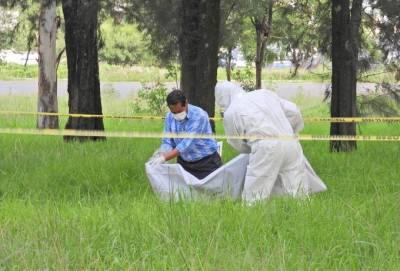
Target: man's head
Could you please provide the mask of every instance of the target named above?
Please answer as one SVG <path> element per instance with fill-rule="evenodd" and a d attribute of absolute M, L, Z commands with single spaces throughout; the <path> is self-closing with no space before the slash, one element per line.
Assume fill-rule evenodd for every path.
<path fill-rule="evenodd" d="M 217 104 L 220 108 L 222 113 L 223 112 L 229 107 L 229 106 L 233 100 L 235 98 L 245 93 L 245 91 L 239 86 L 231 82 L 227 81 L 222 81 L 224 82 L 218 82 L 215 87 L 215 99 Z"/>
<path fill-rule="evenodd" d="M 166 101 L 169 108 L 171 112 L 176 120 L 181 121 L 185 119 L 187 115 L 188 104 L 187 101 L 186 97 L 182 91 L 180 90 L 174 90 L 168 94 Z"/>

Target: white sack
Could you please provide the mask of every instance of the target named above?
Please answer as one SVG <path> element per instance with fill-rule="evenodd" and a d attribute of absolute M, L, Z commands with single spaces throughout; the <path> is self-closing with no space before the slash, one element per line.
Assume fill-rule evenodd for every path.
<path fill-rule="evenodd" d="M 151 166 L 147 162 L 145 167 L 148 178 L 155 193 L 159 195 L 163 199 L 197 198 L 203 195 L 211 195 L 221 197 L 230 197 L 234 199 L 240 198 L 242 193 L 248 160 L 249 159 L 247 154 L 241 154 L 230 161 L 209 175 L 205 178 L 200 180 L 183 169 L 181 165 L 177 164 L 163 164 L 155 166 Z"/>
<path fill-rule="evenodd" d="M 241 154 L 218 169 L 202 180 L 198 179 L 186 171 L 178 164 L 163 164 L 155 166 L 150 166 L 147 162 L 145 167 L 147 175 L 153 190 L 157 195 L 166 200 L 183 198 L 190 199 L 195 199 L 204 196 L 208 196 L 229 197 L 235 199 L 239 199 L 242 194 L 249 158 L 248 154 Z M 303 178 L 304 190 L 302 195 L 326 191 L 326 186 L 316 174 L 304 156 L 305 164 Z M 291 194 L 285 188 L 279 176 L 272 189 L 271 196 L 278 196 Z"/>

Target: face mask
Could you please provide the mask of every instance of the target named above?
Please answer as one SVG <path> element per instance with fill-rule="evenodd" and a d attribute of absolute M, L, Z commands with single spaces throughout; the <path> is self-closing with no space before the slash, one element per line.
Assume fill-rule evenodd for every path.
<path fill-rule="evenodd" d="M 173 114 L 174 119 L 178 121 L 182 121 L 186 118 L 187 114 L 186 111 L 183 111 L 183 112 L 175 114 Z"/>

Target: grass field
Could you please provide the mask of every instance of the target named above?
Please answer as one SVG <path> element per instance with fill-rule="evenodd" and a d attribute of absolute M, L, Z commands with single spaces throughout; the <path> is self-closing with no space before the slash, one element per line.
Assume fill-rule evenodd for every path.
<path fill-rule="evenodd" d="M 327 142 L 303 142 L 304 151 L 316 171 L 329 188 L 327 192 L 304 199 L 275 198 L 250 207 L 228 200 L 216 200 L 209 202 L 187 202 L 169 203 L 161 202 L 153 195 L 144 171 L 144 163 L 160 143 L 152 139 L 109 139 L 105 142 L 89 143 L 65 143 L 58 137 L 14 136 L 0 135 L 0 269 L 9 270 L 286 270 L 398 270 L 400 265 L 400 143 L 360 142 L 356 152 L 348 154 L 329 154 Z M 134 130 L 161 131 L 161 121 L 128 121 L 106 120 L 106 130 Z M 35 111 L 36 101 L 34 97 L 0 96 L 0 110 Z M 132 114 L 129 102 L 103 96 L 104 114 Z M 400 124 L 368 124 L 361 127 L 362 134 L 399 135 Z M 0 116 L 0 127 L 35 127 L 34 117 Z M 317 101 L 304 101 L 301 105 L 304 116 L 327 116 L 328 108 Z M 326 124 L 306 123 L 305 134 L 327 134 L 330 128 Z M 225 143 L 224 160 L 229 160 L 237 154 Z M 60 112 L 66 112 L 66 100 L 60 100 Z M 222 133 L 221 123 L 217 123 L 218 132 Z"/>
<path fill-rule="evenodd" d="M 167 82 L 174 81 L 174 78 L 166 78 L 167 70 L 162 68 L 152 67 L 132 66 L 134 67 L 111 65 L 104 63 L 100 63 L 99 70 L 101 80 L 105 82 L 122 82 L 126 81 L 145 82 L 156 82 L 154 81 Z M 289 81 L 293 82 L 300 81 L 302 82 L 307 81 L 316 82 L 329 81 L 331 77 L 330 71 L 326 69 L 318 68 L 311 71 L 311 72 L 304 69 L 299 69 L 298 75 L 292 79 L 289 68 L 273 68 L 268 68 L 263 70 L 262 79 L 267 82 L 274 81 Z M 29 65 L 25 67 L 22 65 L 0 63 L 0 80 L 36 79 L 38 76 L 38 68 L 34 65 Z M 379 70 L 369 72 L 370 76 L 360 79 L 359 82 L 370 82 L 374 83 L 379 82 L 393 82 L 394 78 L 394 73 L 383 73 Z M 67 79 L 67 67 L 65 62 L 62 62 L 59 67 L 58 72 L 58 79 Z M 226 80 L 226 73 L 224 68 L 218 68 L 218 80 Z"/>

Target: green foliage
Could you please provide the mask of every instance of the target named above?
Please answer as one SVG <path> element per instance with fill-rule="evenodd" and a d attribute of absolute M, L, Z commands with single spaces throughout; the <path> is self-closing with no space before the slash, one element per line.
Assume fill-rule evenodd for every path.
<path fill-rule="evenodd" d="M 283 35 L 279 40 L 280 47 L 284 49 L 295 67 L 292 75 L 294 78 L 297 74 L 297 69 L 302 65 L 316 53 L 316 49 L 320 37 L 317 30 L 318 28 L 318 21 L 316 13 L 317 7 L 317 1 L 298 0 L 292 5 L 288 5 L 282 8 L 282 15 L 277 23 L 280 26 L 278 31 Z"/>
<path fill-rule="evenodd" d="M 242 12 L 246 14 L 247 16 L 255 18 L 261 18 L 266 15 L 268 5 L 271 0 L 243 0 L 241 1 L 242 5 Z M 278 1 L 273 1 L 276 2 Z"/>
<path fill-rule="evenodd" d="M 138 24 L 139 30 L 143 32 L 150 41 L 149 44 L 149 48 L 157 57 L 159 64 L 168 64 L 172 61 L 176 61 L 178 57 L 179 47 L 179 39 L 181 28 L 181 4 L 179 1 L 163 0 L 156 1 L 140 0 L 126 0 L 125 5 L 126 17 L 130 20 Z"/>
<path fill-rule="evenodd" d="M 365 117 L 378 116 L 387 117 L 400 116 L 400 89 L 399 85 L 395 84 L 390 84 L 385 82 L 376 84 L 375 89 L 368 89 L 366 93 L 357 95 L 356 106 L 356 111 L 357 116 Z M 326 89 L 324 101 L 330 104 L 331 94 L 331 89 Z"/>
<path fill-rule="evenodd" d="M 137 27 L 133 24 L 121 23 L 123 24 L 114 24 L 112 20 L 108 18 L 101 26 L 101 35 L 104 45 L 99 52 L 99 59 L 106 62 L 109 64 L 127 65 L 144 64 L 149 64 L 154 62 L 154 58 L 147 49 L 148 45 L 142 33 L 138 31 Z"/>
<path fill-rule="evenodd" d="M 15 21 L 14 20 L 14 16 L 16 17 L 10 10 L 3 8 L 2 9 L 0 5 L 0 49 L 7 48 L 11 42 L 13 35 L 13 31 L 11 30 L 15 27 L 14 25 Z"/>
<path fill-rule="evenodd" d="M 373 18 L 374 22 L 374 26 L 379 29 L 378 34 L 379 42 L 379 46 L 384 53 L 384 57 L 387 61 L 392 59 L 399 64 L 400 38 L 399 24 L 400 20 L 400 2 L 391 0 L 378 0 L 374 1 L 370 0 L 371 7 L 374 13 L 379 13 L 379 16 L 371 16 L 368 18 Z"/>
<path fill-rule="evenodd" d="M 367 95 L 359 95 L 357 98 L 357 107 L 358 115 L 363 116 L 378 116 L 391 117 L 400 115 L 400 86 L 396 85 L 393 85 L 386 83 L 376 85 L 375 89 L 369 91 Z"/>
<path fill-rule="evenodd" d="M 254 57 L 256 52 L 256 36 L 254 28 L 250 20 L 250 18 L 245 18 L 243 24 L 243 31 L 242 36 L 240 40 L 240 47 L 243 52 L 244 56 L 248 63 L 252 63 L 254 61 Z"/>
<path fill-rule="evenodd" d="M 38 26 L 40 6 L 38 2 L 30 0 L 28 1 L 8 1 L 16 4 L 9 12 L 17 13 L 16 25 L 10 29 L 7 29 L 3 32 L 0 31 L 0 48 L 13 49 L 17 51 L 28 51 L 30 48 L 32 53 L 37 51 L 38 30 Z M 57 16 L 61 17 L 60 23 L 60 27 L 57 32 L 57 40 L 56 44 L 57 48 L 57 52 L 59 52 L 65 47 L 63 27 L 64 28 L 62 9 L 61 7 L 57 7 Z M 2 14 L 8 16 L 6 22 L 11 20 L 11 16 L 4 14 Z M 0 23 L 3 23 L 2 18 L 0 18 Z"/>
<path fill-rule="evenodd" d="M 167 65 L 166 70 L 167 68 L 167 72 L 164 78 L 174 80 L 176 87 L 177 90 L 179 87 L 180 71 L 180 67 L 179 65 L 175 63 L 176 64 L 171 64 Z"/>
<path fill-rule="evenodd" d="M 142 88 L 139 90 L 138 95 L 136 99 L 133 104 L 134 112 L 143 113 L 149 113 L 158 116 L 164 115 L 167 110 L 166 102 L 167 94 L 167 89 L 165 85 L 158 82 L 154 85 L 146 85 L 142 84 Z"/>
<path fill-rule="evenodd" d="M 331 34 L 332 30 L 331 17 L 331 0 L 320 0 L 316 2 L 314 6 L 315 8 L 315 16 L 316 30 L 318 37 L 317 44 L 318 51 L 324 55 L 330 57 L 331 55 Z"/>
<path fill-rule="evenodd" d="M 221 18 L 220 41 L 220 46 L 223 48 L 233 49 L 237 47 L 241 38 L 244 28 L 244 15 L 240 12 L 241 6 L 236 0 L 221 0 Z"/>
<path fill-rule="evenodd" d="M 237 16 L 240 18 L 241 30 L 240 35 L 236 34 L 239 39 L 240 47 L 248 63 L 252 63 L 255 59 L 256 53 L 256 34 L 255 23 L 263 21 L 264 16 L 268 17 L 269 7 L 270 0 L 264 0 L 260 1 L 256 0 L 238 0 Z M 281 32 L 282 26 L 280 21 L 282 16 L 280 5 L 283 4 L 279 1 L 273 1 L 272 10 L 272 22 L 271 31 L 272 35 L 269 36 L 267 40 L 267 46 L 263 56 L 263 63 L 270 62 L 278 58 L 279 52 L 273 51 L 271 47 L 275 47 L 279 40 L 285 34 Z M 268 48 L 269 45 L 271 48 Z"/>
<path fill-rule="evenodd" d="M 2 39 L 2 44 L 0 44 L 0 48 L 12 48 L 21 51 L 25 51 L 29 49 L 35 50 L 37 43 L 38 32 L 37 34 L 38 25 L 39 5 L 37 2 L 30 0 L 26 2 L 28 6 L 26 6 L 21 2 L 25 1 L 15 1 L 15 5 L 13 9 L 9 10 L 18 14 L 16 19 L 17 21 L 16 25 L 10 29 L 5 30 Z"/>
<path fill-rule="evenodd" d="M 242 69 L 235 69 L 232 74 L 232 78 L 236 81 L 238 81 L 243 89 L 246 91 L 251 91 L 255 90 L 256 87 L 255 82 L 255 76 L 252 68 L 250 67 L 252 66 L 247 66 L 246 68 Z"/>

